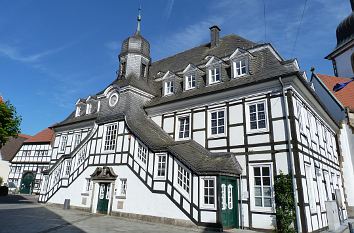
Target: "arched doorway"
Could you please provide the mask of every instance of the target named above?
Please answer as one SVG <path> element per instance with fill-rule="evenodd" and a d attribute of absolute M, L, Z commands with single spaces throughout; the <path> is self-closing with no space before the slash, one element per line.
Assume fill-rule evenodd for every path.
<path fill-rule="evenodd" d="M 21 181 L 20 189 L 20 193 L 23 194 L 31 194 L 33 189 L 34 181 L 35 177 L 33 173 L 32 172 L 28 172 L 24 174 Z"/>

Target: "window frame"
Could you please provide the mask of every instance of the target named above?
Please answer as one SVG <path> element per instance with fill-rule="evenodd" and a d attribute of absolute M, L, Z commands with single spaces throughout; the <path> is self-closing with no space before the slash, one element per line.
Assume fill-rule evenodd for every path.
<path fill-rule="evenodd" d="M 247 123 L 246 121 L 247 131 L 249 133 L 265 132 L 269 131 L 269 120 L 268 111 L 267 106 L 268 108 L 267 101 L 265 100 L 256 100 L 258 101 L 247 102 L 246 105 L 247 113 L 246 111 L 246 115 Z M 256 105 L 256 106 L 261 103 L 265 104 L 264 105 L 265 124 L 265 128 L 261 128 L 251 129 L 251 123 L 250 114 L 251 114 L 250 110 L 250 106 L 252 105 Z M 258 120 L 259 122 L 258 113 L 258 107 L 256 107 L 256 116 L 257 128 L 258 126 Z"/>
<path fill-rule="evenodd" d="M 308 164 L 305 163 L 305 177 L 307 189 L 308 199 L 308 203 L 310 208 L 310 212 L 314 214 L 317 210 L 316 196 L 314 188 L 314 186 L 316 187 L 318 186 L 314 184 L 313 178 L 313 174 L 312 165 Z M 310 185 L 309 183 L 310 181 Z"/>
<path fill-rule="evenodd" d="M 180 163 L 176 161 L 175 160 L 174 173 L 174 182 L 175 186 L 181 193 L 183 195 L 189 200 L 190 200 L 191 191 L 192 183 L 192 174 L 190 170 Z M 184 189 L 183 184 L 183 178 L 184 178 L 183 174 L 187 174 L 187 176 L 188 176 L 186 180 L 188 180 L 188 190 Z M 180 184 L 178 174 L 179 176 L 179 168 L 181 168 L 186 172 L 182 174 L 182 184 Z"/>
<path fill-rule="evenodd" d="M 209 83 L 208 84 L 210 85 L 218 83 L 222 82 L 221 81 L 221 67 L 219 66 L 213 66 L 208 69 L 208 79 Z M 218 80 L 213 81 L 213 77 L 215 76 L 216 78 L 217 74 L 216 76 L 216 70 L 220 71 L 218 72 L 218 78 L 219 76 Z M 213 76 L 212 71 L 215 71 L 215 73 Z"/>
<path fill-rule="evenodd" d="M 185 76 L 185 90 L 191 90 L 196 88 L 196 80 L 197 82 L 196 74 L 194 73 L 190 73 L 186 75 Z M 194 85 L 195 86 L 193 86 L 189 84 L 193 84 L 194 83 Z M 193 81 L 193 76 L 194 78 L 194 82 Z"/>
<path fill-rule="evenodd" d="M 155 160 L 154 178 L 158 180 L 162 180 L 166 179 L 167 175 L 167 171 L 168 159 L 167 153 L 157 153 L 156 152 L 155 157 L 156 155 Z M 160 157 L 165 157 L 164 166 L 164 175 L 159 175 L 160 167 L 159 167 L 161 162 L 161 164 L 164 163 L 159 160 Z"/>
<path fill-rule="evenodd" d="M 163 90 L 164 88 L 164 96 L 166 96 L 173 95 L 175 90 L 175 85 L 173 80 L 166 80 L 165 82 L 164 80 L 163 88 L 164 86 Z M 170 86 L 167 85 L 170 84 Z"/>
<path fill-rule="evenodd" d="M 233 66 L 233 78 L 237 78 L 245 76 L 249 74 L 249 72 L 248 59 L 245 57 L 241 57 L 236 59 L 235 58 L 232 62 Z M 243 67 L 243 66 L 241 65 L 243 60 L 245 64 L 244 66 L 245 70 L 245 73 L 238 74 L 237 69 L 238 71 L 237 64 L 240 64 L 240 66 L 239 70 L 241 71 Z"/>
<path fill-rule="evenodd" d="M 81 139 L 82 135 L 81 132 L 77 132 L 75 133 L 74 133 L 73 137 L 72 146 L 72 150 L 73 150 L 80 144 L 82 140 L 81 141 L 82 137 Z M 79 140 L 78 144 L 76 144 L 77 140 L 78 136 L 79 138 Z"/>
<path fill-rule="evenodd" d="M 127 178 L 120 178 L 119 181 L 119 192 L 117 196 L 117 198 L 124 199 L 126 199 L 127 193 Z M 124 193 L 122 192 L 123 190 L 124 187 Z"/>
<path fill-rule="evenodd" d="M 118 123 L 109 123 L 111 124 L 104 125 L 104 134 L 103 134 L 104 136 L 102 141 L 103 141 L 102 145 L 103 147 L 103 151 L 106 152 L 113 152 L 117 149 L 118 133 Z M 116 127 L 116 132 L 114 142 L 115 140 L 114 148 L 106 149 L 107 133 L 107 131 L 108 127 L 113 126 L 115 125 Z"/>
<path fill-rule="evenodd" d="M 275 211 L 275 206 L 274 183 L 273 164 L 271 163 L 255 163 L 249 165 L 250 184 L 250 188 L 249 193 L 250 191 L 250 198 L 251 210 L 272 213 L 276 212 Z M 270 183 L 271 193 L 271 197 L 270 195 L 271 201 L 271 207 L 260 206 L 256 206 L 255 201 L 255 183 L 254 178 L 255 180 L 254 172 L 254 168 L 257 167 L 261 167 L 259 168 L 268 167 L 269 169 Z M 261 189 L 263 193 L 263 185 L 261 185 Z M 262 184 L 263 182 L 263 176 L 261 176 Z M 262 194 L 261 199 L 262 197 L 262 202 L 264 197 L 263 194 Z"/>
<path fill-rule="evenodd" d="M 217 195 L 217 188 L 216 177 L 210 176 L 203 176 L 205 177 L 200 177 L 200 196 L 201 204 L 202 208 L 207 209 L 216 209 Z M 213 199 L 214 203 L 213 204 L 205 203 L 205 181 L 208 180 L 213 180 L 214 182 L 214 188 L 213 186 L 214 192 Z"/>
<path fill-rule="evenodd" d="M 144 168 L 148 167 L 147 166 L 148 161 L 149 157 L 149 150 L 144 144 L 139 141 L 137 141 L 136 148 L 134 155 L 134 158 L 135 156 L 137 162 Z M 143 162 L 142 156 L 145 155 L 144 161 Z"/>
<path fill-rule="evenodd" d="M 59 148 L 59 152 L 64 153 L 65 153 L 68 141 L 68 135 L 66 134 L 64 134 L 60 136 L 60 141 L 59 146 L 58 150 Z M 63 142 L 64 138 L 66 138 L 65 141 L 65 146 L 63 146 Z"/>
<path fill-rule="evenodd" d="M 192 135 L 191 128 L 192 130 L 191 123 L 192 123 L 191 118 L 191 114 L 181 114 L 183 115 L 178 115 L 176 118 L 177 122 L 175 132 L 175 140 L 180 141 L 187 140 L 191 139 L 191 133 Z M 188 137 L 186 137 L 180 138 L 180 130 L 181 124 L 180 119 L 186 119 L 184 118 L 189 118 L 189 123 L 188 130 L 189 134 Z M 184 133 L 187 131 L 183 131 Z"/>
<path fill-rule="evenodd" d="M 212 138 L 225 137 L 227 136 L 227 126 L 228 128 L 227 121 L 227 114 L 226 107 L 222 107 L 224 108 L 217 108 L 208 110 L 208 123 L 207 121 L 208 129 L 208 138 Z M 212 113 L 217 112 L 221 112 L 222 110 L 224 113 L 224 132 L 222 133 L 218 133 L 219 130 L 218 129 L 220 127 L 218 123 L 218 113 L 217 114 L 217 134 L 212 134 Z"/>

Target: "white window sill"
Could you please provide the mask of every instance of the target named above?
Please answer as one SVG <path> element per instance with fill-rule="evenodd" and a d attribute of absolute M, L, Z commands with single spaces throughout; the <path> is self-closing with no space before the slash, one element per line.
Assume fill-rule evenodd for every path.
<path fill-rule="evenodd" d="M 217 207 L 213 204 L 214 205 L 206 204 L 202 204 L 201 207 L 201 209 L 210 210 L 215 210 L 216 208 Z"/>
<path fill-rule="evenodd" d="M 115 151 L 115 149 L 111 150 L 102 150 L 102 153 L 114 153 Z"/>
<path fill-rule="evenodd" d="M 117 199 L 126 199 L 126 195 L 119 195 L 114 197 Z"/>
<path fill-rule="evenodd" d="M 174 94 L 175 93 L 166 93 L 162 96 L 170 96 Z"/>
<path fill-rule="evenodd" d="M 161 181 L 165 181 L 166 180 L 166 176 L 154 176 L 154 180 Z"/>
<path fill-rule="evenodd" d="M 217 138 L 227 137 L 227 134 L 225 133 L 223 134 L 212 134 L 208 135 L 208 139 L 212 139 Z"/>
<path fill-rule="evenodd" d="M 179 138 L 177 136 L 175 140 L 178 141 L 184 141 L 192 139 L 190 138 L 192 137 L 183 138 Z"/>
<path fill-rule="evenodd" d="M 272 207 L 260 207 L 252 206 L 251 210 L 254 211 L 259 212 L 274 213 L 275 213 L 275 209 Z"/>
<path fill-rule="evenodd" d="M 243 77 L 248 75 L 247 72 L 246 74 L 236 75 L 235 74 L 233 78 L 235 79 Z"/>
<path fill-rule="evenodd" d="M 212 85 L 217 84 L 222 82 L 220 81 L 216 81 L 214 82 L 209 82 L 208 85 Z"/>
<path fill-rule="evenodd" d="M 267 128 L 264 128 L 260 129 L 248 129 L 247 134 L 254 134 L 258 133 L 269 132 L 269 129 Z"/>
<path fill-rule="evenodd" d="M 196 87 L 193 87 L 189 88 L 185 88 L 185 91 L 193 90 L 197 88 Z"/>

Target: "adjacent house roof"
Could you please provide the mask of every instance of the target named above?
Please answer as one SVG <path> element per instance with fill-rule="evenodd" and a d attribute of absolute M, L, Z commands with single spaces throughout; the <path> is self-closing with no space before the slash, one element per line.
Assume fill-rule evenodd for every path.
<path fill-rule="evenodd" d="M 25 140 L 26 140 L 32 137 L 31 136 L 23 134 L 19 134 L 17 138 L 11 137 L 8 141 L 1 149 L 0 152 L 2 159 L 3 160 L 7 161 L 11 161 L 14 156 L 15 156 L 17 152 L 20 148 Z"/>
<path fill-rule="evenodd" d="M 32 137 L 26 140 L 25 143 L 41 143 L 46 142 L 50 143 L 53 137 L 54 133 L 53 129 L 47 128 L 38 133 Z"/>
<path fill-rule="evenodd" d="M 340 91 L 336 92 L 333 91 L 333 87 L 338 83 L 347 82 L 351 80 L 348 78 L 339 77 L 326 75 L 322 74 L 316 74 L 319 79 L 324 83 L 329 91 L 341 102 L 343 106 L 348 108 L 352 111 L 354 111 L 354 82 L 350 83 L 344 88 Z"/>

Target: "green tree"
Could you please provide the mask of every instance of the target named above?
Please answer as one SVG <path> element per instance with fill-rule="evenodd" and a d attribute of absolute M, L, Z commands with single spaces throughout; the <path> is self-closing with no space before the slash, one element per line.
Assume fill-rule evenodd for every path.
<path fill-rule="evenodd" d="M 285 175 L 280 171 L 280 175 L 276 176 L 274 186 L 275 193 L 276 213 L 277 232 L 286 233 L 293 233 L 296 231 L 293 227 L 295 224 L 295 217 L 294 198 L 292 186 L 291 174 Z"/>
<path fill-rule="evenodd" d="M 8 101 L 4 102 L 0 100 L 0 148 L 7 142 L 10 137 L 17 137 L 20 132 L 20 124 L 22 119 L 21 118 L 17 113 L 15 107 Z"/>

